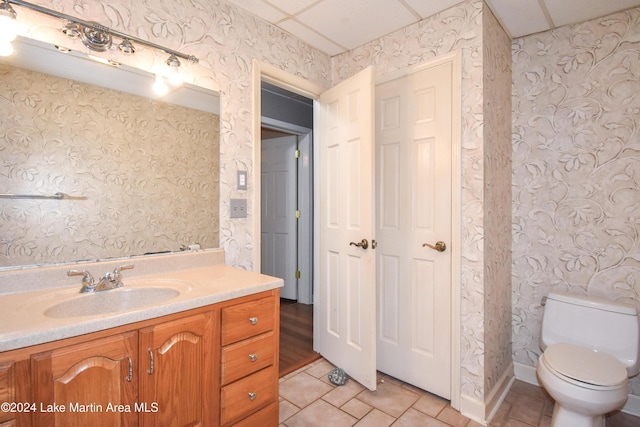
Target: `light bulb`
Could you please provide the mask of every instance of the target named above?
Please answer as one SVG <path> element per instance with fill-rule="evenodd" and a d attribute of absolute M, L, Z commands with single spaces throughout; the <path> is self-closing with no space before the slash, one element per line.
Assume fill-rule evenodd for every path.
<path fill-rule="evenodd" d="M 157 75 L 156 78 L 153 88 L 154 91 L 157 95 L 162 96 L 168 93 L 168 87 L 164 80 L 164 79 L 161 75 Z"/>
<path fill-rule="evenodd" d="M 15 40 L 18 32 L 18 24 L 15 19 L 1 11 L 0 12 L 0 41 L 4 41 L 9 42 Z"/>
<path fill-rule="evenodd" d="M 11 42 L 9 41 L 0 41 L 0 56 L 9 56 L 13 53 L 14 49 Z"/>
<path fill-rule="evenodd" d="M 169 66 L 169 71 L 167 77 L 170 84 L 174 86 L 178 86 L 182 84 L 183 80 L 179 70 L 181 64 L 177 57 L 173 53 L 165 63 Z"/>

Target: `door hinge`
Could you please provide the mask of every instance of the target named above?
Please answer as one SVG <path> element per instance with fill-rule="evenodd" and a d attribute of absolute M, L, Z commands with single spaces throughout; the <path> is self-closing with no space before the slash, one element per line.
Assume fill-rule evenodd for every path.
<path fill-rule="evenodd" d="M 300 220 L 301 214 L 300 210 L 296 210 L 295 212 L 295 216 L 298 220 L 299 218 Z"/>
<path fill-rule="evenodd" d="M 300 279 L 301 278 L 301 274 L 300 271 L 296 271 L 295 273 L 295 277 L 296 279 Z"/>
<path fill-rule="evenodd" d="M 295 150 L 295 154 L 294 154 L 296 159 L 299 159 L 301 156 L 301 151 L 298 149 Z"/>

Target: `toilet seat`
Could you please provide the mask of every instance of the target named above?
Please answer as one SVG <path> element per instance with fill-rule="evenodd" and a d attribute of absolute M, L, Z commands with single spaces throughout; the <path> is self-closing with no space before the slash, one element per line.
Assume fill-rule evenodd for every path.
<path fill-rule="evenodd" d="M 564 343 L 551 344 L 543 353 L 544 364 L 556 375 L 569 382 L 585 388 L 601 390 L 616 389 L 624 386 L 628 378 L 628 373 L 623 364 L 611 355 L 576 345 Z"/>

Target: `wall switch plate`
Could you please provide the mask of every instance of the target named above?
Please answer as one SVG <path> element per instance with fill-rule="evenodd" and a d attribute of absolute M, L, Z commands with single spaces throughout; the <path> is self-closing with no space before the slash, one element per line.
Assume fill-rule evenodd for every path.
<path fill-rule="evenodd" d="M 240 190 L 247 190 L 247 172 L 245 171 L 237 171 L 237 189 Z"/>
<path fill-rule="evenodd" d="M 231 198 L 230 201 L 230 218 L 247 218 L 247 199 L 235 199 Z"/>

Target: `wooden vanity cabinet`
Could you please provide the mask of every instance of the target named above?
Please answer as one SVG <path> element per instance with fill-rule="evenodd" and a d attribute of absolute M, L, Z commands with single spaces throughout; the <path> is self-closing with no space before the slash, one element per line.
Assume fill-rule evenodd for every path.
<path fill-rule="evenodd" d="M 59 426 L 67 427 L 82 426 L 149 426 L 166 427 L 195 426 L 278 427 L 279 290 L 275 289 L 187 311 L 85 335 L 11 351 L 0 354 L 0 402 L 30 402 L 36 406 L 36 411 L 17 413 L 0 413 L 0 427 Z"/>
<path fill-rule="evenodd" d="M 137 360 L 138 350 L 136 332 L 128 332 L 35 354 L 31 358 L 31 370 L 33 397 L 33 402 L 36 406 L 33 419 L 35 426 L 47 427 L 52 426 L 136 426 L 138 415 L 133 410 L 120 412 L 119 408 L 133 407 L 138 397 Z"/>
<path fill-rule="evenodd" d="M 140 426 L 212 426 L 214 397 L 213 378 L 214 320 L 213 311 L 141 329 L 139 333 L 140 347 L 140 403 L 144 405 L 140 420 Z"/>
<path fill-rule="evenodd" d="M 279 315 L 279 300 L 276 295 L 235 304 L 221 308 L 221 399 L 220 422 L 221 426 L 278 426 L 278 377 Z"/>

